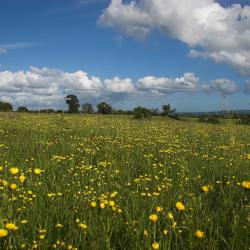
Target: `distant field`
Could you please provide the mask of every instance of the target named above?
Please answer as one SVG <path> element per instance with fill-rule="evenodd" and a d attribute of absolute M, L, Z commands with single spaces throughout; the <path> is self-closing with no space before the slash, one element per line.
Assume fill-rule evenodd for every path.
<path fill-rule="evenodd" d="M 250 126 L 235 126 L 230 122 L 218 125 L 214 125 L 177 121 L 161 117 L 143 121 L 133 120 L 130 116 L 74 115 L 61 115 L 15 114 L 0 114 L 0 249 L 125 249 L 129 250 L 136 249 L 224 249 L 250 249 L 250 174 Z"/>

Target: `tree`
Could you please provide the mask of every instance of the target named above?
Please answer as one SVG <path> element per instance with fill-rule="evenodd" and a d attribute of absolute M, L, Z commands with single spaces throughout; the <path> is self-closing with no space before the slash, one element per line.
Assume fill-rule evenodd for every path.
<path fill-rule="evenodd" d="M 171 108 L 170 104 L 166 104 L 168 105 L 163 105 L 162 108 L 163 109 L 162 116 L 168 116 L 176 111 L 176 109 L 171 109 Z"/>
<path fill-rule="evenodd" d="M 104 114 L 108 114 L 112 113 L 112 106 L 104 102 L 101 103 L 100 102 L 97 106 L 97 109 L 98 113 Z"/>
<path fill-rule="evenodd" d="M 13 108 L 11 104 L 9 103 L 1 102 L 0 100 L 0 112 L 8 112 L 13 110 Z"/>
<path fill-rule="evenodd" d="M 18 107 L 17 112 L 28 112 L 28 111 L 27 107 L 23 106 L 19 106 L 21 107 Z"/>
<path fill-rule="evenodd" d="M 82 105 L 82 112 L 86 114 L 90 114 L 94 112 L 92 104 L 88 103 L 86 103 Z"/>
<path fill-rule="evenodd" d="M 80 106 L 79 101 L 77 97 L 78 96 L 72 95 L 68 95 L 65 97 L 66 103 L 68 106 L 68 112 L 71 113 L 79 113 L 79 108 Z"/>
<path fill-rule="evenodd" d="M 144 107 L 137 106 L 139 107 L 134 108 L 133 112 L 135 120 L 136 119 L 151 118 L 152 114 L 152 111 L 151 110 Z"/>

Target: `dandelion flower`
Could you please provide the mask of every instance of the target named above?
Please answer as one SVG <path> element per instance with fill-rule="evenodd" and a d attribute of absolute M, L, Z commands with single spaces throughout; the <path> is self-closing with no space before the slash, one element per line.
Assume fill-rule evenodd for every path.
<path fill-rule="evenodd" d="M 163 208 L 158 206 L 156 208 L 157 213 L 158 212 L 162 212 L 163 210 Z"/>
<path fill-rule="evenodd" d="M 12 183 L 10 186 L 11 189 L 14 190 L 18 187 L 17 186 L 15 183 Z"/>
<path fill-rule="evenodd" d="M 181 202 L 177 202 L 176 205 L 176 209 L 179 211 L 184 211 L 185 209 L 185 205 Z"/>
<path fill-rule="evenodd" d="M 97 205 L 98 204 L 94 201 L 90 203 L 90 206 L 93 208 L 95 208 Z"/>
<path fill-rule="evenodd" d="M 204 193 L 210 192 L 209 191 L 209 187 L 207 186 L 202 186 L 202 188 L 201 188 Z"/>
<path fill-rule="evenodd" d="M 149 218 L 152 222 L 156 223 L 158 219 L 158 216 L 155 214 L 151 214 L 149 217 Z"/>
<path fill-rule="evenodd" d="M 19 171 L 20 170 L 16 167 L 11 167 L 13 168 L 9 168 L 11 169 L 9 170 L 12 175 L 16 175 Z"/>
<path fill-rule="evenodd" d="M 13 223 L 6 223 L 5 226 L 6 229 L 15 231 L 16 230 L 19 228 Z"/>
<path fill-rule="evenodd" d="M 4 229 L 0 229 L 0 238 L 6 237 L 8 235 L 8 231 Z"/>
<path fill-rule="evenodd" d="M 23 175 L 22 174 L 19 178 L 19 179 L 22 184 L 25 180 L 27 178 Z"/>
<path fill-rule="evenodd" d="M 105 203 L 101 202 L 103 203 L 100 203 L 100 208 L 103 209 L 105 208 Z"/>
<path fill-rule="evenodd" d="M 241 185 L 242 185 L 242 187 L 246 189 L 250 189 L 250 181 L 243 181 Z"/>
<path fill-rule="evenodd" d="M 159 248 L 159 243 L 155 242 L 153 244 L 152 242 L 152 247 L 154 250 L 158 250 Z"/>
<path fill-rule="evenodd" d="M 203 238 L 204 236 L 204 232 L 200 230 L 196 230 L 195 235 L 196 238 Z"/>
<path fill-rule="evenodd" d="M 38 168 L 36 168 L 35 167 L 34 172 L 36 175 L 40 175 L 42 172 L 42 170 Z"/>

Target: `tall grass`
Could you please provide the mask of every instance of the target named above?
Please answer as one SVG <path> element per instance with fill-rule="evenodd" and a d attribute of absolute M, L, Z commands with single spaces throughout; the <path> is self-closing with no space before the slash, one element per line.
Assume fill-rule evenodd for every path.
<path fill-rule="evenodd" d="M 138 121 L 126 116 L 76 115 L 65 115 L 62 120 L 61 115 L 23 115 L 16 119 L 0 119 L 0 176 L 0 229 L 4 229 L 7 223 L 13 223 L 18 228 L 13 230 L 9 229 L 7 236 L 0 238 L 0 249 L 151 249 L 159 244 L 159 249 L 250 249 L 250 232 L 249 227 L 250 215 L 249 190 L 242 187 L 242 182 L 250 179 L 250 132 L 249 127 L 218 125 L 209 125 L 171 121 L 166 118 Z M 185 211 L 177 211 L 176 202 L 181 202 L 185 207 Z M 204 232 L 204 237 L 198 238 L 194 235 L 197 230 Z M 158 215 L 158 220 L 154 222 L 148 218 L 153 214 Z M 18 168 L 18 173 L 13 174 L 9 171 L 14 167 Z M 21 175 L 26 177 L 23 183 L 19 180 Z M 11 184 L 17 184 L 17 189 L 11 189 Z M 234 133 L 232 137 L 232 126 Z"/>

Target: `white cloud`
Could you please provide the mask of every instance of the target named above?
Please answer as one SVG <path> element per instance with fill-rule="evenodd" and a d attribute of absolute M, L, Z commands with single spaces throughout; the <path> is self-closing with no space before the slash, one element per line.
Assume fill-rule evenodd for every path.
<path fill-rule="evenodd" d="M 3 53 L 8 53 L 9 50 L 15 49 L 19 49 L 32 47 L 36 44 L 29 42 L 17 42 L 17 43 L 1 44 L 0 45 L 0 54 Z"/>
<path fill-rule="evenodd" d="M 211 81 L 211 88 L 215 90 L 219 91 L 224 94 L 232 94 L 238 91 L 239 90 L 239 86 L 233 81 L 226 79 L 218 79 Z"/>
<path fill-rule="evenodd" d="M 10 102 L 15 106 L 26 105 L 30 108 L 38 108 L 59 107 L 61 108 L 65 105 L 64 98 L 67 94 L 75 94 L 79 97 L 80 101 L 106 101 L 115 102 L 123 99 L 153 96 L 164 95 L 176 92 L 206 92 L 219 91 L 226 94 L 231 94 L 239 90 L 235 82 L 226 79 L 218 79 L 207 83 L 203 82 L 193 73 L 185 73 L 183 76 L 174 78 L 168 77 L 163 77 L 147 76 L 135 81 L 130 78 L 120 78 L 117 76 L 113 78 L 101 80 L 99 77 L 89 76 L 85 71 L 67 72 L 57 69 L 51 69 L 46 67 L 40 68 L 32 66 L 26 71 L 0 71 L 0 88 L 1 100 L 5 100 Z"/>
<path fill-rule="evenodd" d="M 7 49 L 3 48 L 0 47 L 0 54 L 4 54 L 7 53 Z"/>
<path fill-rule="evenodd" d="M 132 79 L 128 78 L 124 79 L 121 79 L 117 76 L 112 79 L 108 79 L 104 80 L 104 84 L 106 89 L 110 92 L 115 93 L 122 93 L 131 94 L 136 92 L 136 90 L 133 84 L 133 83 Z"/>
<path fill-rule="evenodd" d="M 149 76 L 142 78 L 138 80 L 138 85 L 139 89 L 146 90 L 153 90 L 158 92 L 159 93 L 170 93 L 184 91 L 205 91 L 209 88 L 207 84 L 205 84 L 201 83 L 199 79 L 195 74 L 191 73 L 185 73 L 182 77 L 176 78 L 159 77 L 159 78 L 153 76 Z"/>
<path fill-rule="evenodd" d="M 222 6 L 214 0 L 180 0 L 143 0 L 131 1 L 124 3 L 120 0 L 112 0 L 108 8 L 104 10 L 98 22 L 103 25 L 112 28 L 122 33 L 133 37 L 137 39 L 144 39 L 153 29 L 157 29 L 168 36 L 175 38 L 194 48 L 199 47 L 200 51 L 196 49 L 189 52 L 192 57 L 203 57 L 210 58 L 219 63 L 226 63 L 233 67 L 242 75 L 250 75 L 250 5 L 241 6 L 237 3 L 226 8 Z"/>

